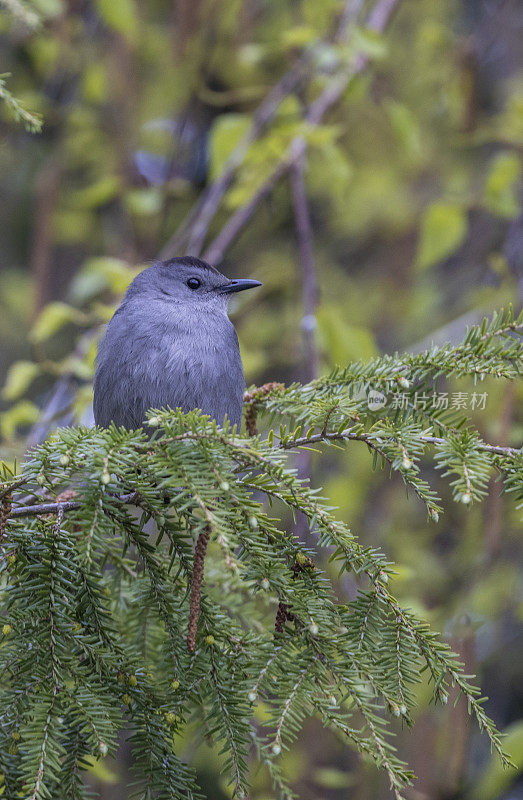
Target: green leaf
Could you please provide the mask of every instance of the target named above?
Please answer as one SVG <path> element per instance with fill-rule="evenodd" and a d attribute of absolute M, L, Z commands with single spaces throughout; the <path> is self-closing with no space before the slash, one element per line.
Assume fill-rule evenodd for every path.
<path fill-rule="evenodd" d="M 485 191 L 485 204 L 488 209 L 497 215 L 509 218 L 517 217 L 520 210 L 517 191 L 517 186 L 521 172 L 521 162 L 519 156 L 512 152 L 506 152 L 498 155 L 494 160 L 486 182 Z"/>
<path fill-rule="evenodd" d="M 301 25 L 283 31 L 282 36 L 282 41 L 283 47 L 287 49 L 302 48 L 314 41 L 317 37 L 317 32 L 309 26 Z"/>
<path fill-rule="evenodd" d="M 5 383 L 2 390 L 2 397 L 6 400 L 13 401 L 25 393 L 34 379 L 40 372 L 40 367 L 35 363 L 30 361 L 20 360 L 11 365 L 8 371 Z"/>
<path fill-rule="evenodd" d="M 210 178 L 214 179 L 220 175 L 223 170 L 226 161 L 250 126 L 251 122 L 249 116 L 245 114 L 225 114 L 218 117 L 213 126 L 211 131 L 210 142 Z"/>
<path fill-rule="evenodd" d="M 128 191 L 125 196 L 125 202 L 126 206 L 131 213 L 137 216 L 143 216 L 147 217 L 157 214 L 161 211 L 163 200 L 161 191 L 157 188 L 151 187 L 134 189 Z"/>
<path fill-rule="evenodd" d="M 116 197 L 120 188 L 120 178 L 113 175 L 107 175 L 85 188 L 69 194 L 69 201 L 72 206 L 81 209 L 88 209 L 97 208 L 107 203 Z"/>
<path fill-rule="evenodd" d="M 138 23 L 135 5 L 133 0 L 119 0 L 116 2 L 113 0 L 96 0 L 96 6 L 101 17 L 106 25 L 120 33 L 126 38 L 131 41 L 135 40 L 138 29 Z"/>
<path fill-rule="evenodd" d="M 354 28 L 352 35 L 352 40 L 355 50 L 359 53 L 373 59 L 383 58 L 387 53 L 387 46 L 383 37 L 381 34 L 373 30 L 361 28 Z"/>
<path fill-rule="evenodd" d="M 311 192 L 327 196 L 337 203 L 342 203 L 350 190 L 354 169 L 345 152 L 342 148 L 333 143 L 329 143 L 311 151 L 308 161 L 306 179 Z"/>
<path fill-rule="evenodd" d="M 53 217 L 53 230 L 56 241 L 61 244 L 68 244 L 82 242 L 91 244 L 96 231 L 96 220 L 94 215 L 91 211 L 69 208 L 64 208 L 55 210 Z"/>
<path fill-rule="evenodd" d="M 516 768 L 515 770 L 505 768 L 495 754 L 491 755 L 490 761 L 478 783 L 474 787 L 472 792 L 467 796 L 468 800 L 495 800 L 503 795 L 508 788 L 512 785 L 523 770 L 523 720 L 514 723 L 505 730 L 504 746 Z"/>
<path fill-rule="evenodd" d="M 463 208 L 457 204 L 438 202 L 428 207 L 425 211 L 421 223 L 421 228 L 416 263 L 417 269 L 424 270 L 443 260 L 456 250 L 464 241 L 467 231 L 467 221 L 466 214 Z"/>
<path fill-rule="evenodd" d="M 343 364 L 354 360 L 371 358 L 378 353 L 372 332 L 367 328 L 348 324 L 343 310 L 330 304 L 321 306 L 317 312 L 318 333 L 325 350 L 328 354 L 332 364 Z"/>
<path fill-rule="evenodd" d="M 131 269 L 128 263 L 124 260 L 110 257 L 98 257 L 89 259 L 85 264 L 84 269 L 85 272 L 91 272 L 102 276 L 106 281 L 108 286 L 116 293 L 123 293 L 127 288 L 129 284 L 140 270 Z"/>
<path fill-rule="evenodd" d="M 82 269 L 74 278 L 71 283 L 69 296 L 76 303 L 81 305 L 90 301 L 108 289 L 117 294 L 123 294 L 132 280 L 140 270 L 133 269 L 123 260 L 110 257 L 97 257 L 86 260 Z"/>
<path fill-rule="evenodd" d="M 34 343 L 39 343 L 47 340 L 68 323 L 75 323 L 80 324 L 85 321 L 85 316 L 77 309 L 63 302 L 57 301 L 51 303 L 44 308 L 35 323 L 29 335 L 29 339 Z"/>
<path fill-rule="evenodd" d="M 56 17 L 63 13 L 64 9 L 64 4 L 63 0 L 32 0 L 32 4 L 40 14 L 46 18 L 51 18 Z"/>
<path fill-rule="evenodd" d="M 338 790 L 352 786 L 355 782 L 355 778 L 350 773 L 334 768 L 323 767 L 315 770 L 313 777 L 315 783 L 325 789 Z"/>
<path fill-rule="evenodd" d="M 418 121 L 414 113 L 406 105 L 393 101 L 389 101 L 386 105 L 387 110 L 394 133 L 402 146 L 406 152 L 418 158 L 422 153 L 421 133 Z"/>
<path fill-rule="evenodd" d="M 39 419 L 40 410 L 35 404 L 28 400 L 23 400 L 1 414 L 0 420 L 0 432 L 3 438 L 12 438 L 19 427 L 23 427 L 34 424 Z"/>

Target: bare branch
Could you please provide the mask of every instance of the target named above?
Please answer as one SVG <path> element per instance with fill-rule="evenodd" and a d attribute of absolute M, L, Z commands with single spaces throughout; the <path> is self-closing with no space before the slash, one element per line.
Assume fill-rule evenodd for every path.
<path fill-rule="evenodd" d="M 238 209 L 205 251 L 204 259 L 212 263 L 219 263 L 222 259 L 225 251 L 235 239 L 261 203 L 271 192 L 278 180 L 298 161 L 303 157 L 306 151 L 306 141 L 301 137 L 297 137 L 292 142 L 282 159 L 248 203 Z M 318 125 L 327 111 L 339 100 L 352 80 L 364 70 L 368 63 L 368 56 L 360 54 L 352 65 L 336 76 L 311 106 L 306 118 L 310 126 Z M 377 32 L 382 32 L 401 0 L 380 0 L 369 17 L 367 27 Z"/>
<path fill-rule="evenodd" d="M 303 82 L 311 76 L 311 64 L 319 42 L 314 42 L 271 90 L 255 112 L 251 126 L 227 160 L 221 175 L 206 191 L 193 207 L 180 227 L 163 248 L 160 254 L 161 259 L 171 258 L 187 240 L 186 253 L 193 255 L 199 255 L 202 249 L 204 239 L 225 193 L 229 187 L 236 171 L 243 161 L 250 145 L 257 139 L 271 121 L 282 102 L 290 94 Z M 355 22 L 363 4 L 363 0 L 348 0 L 338 22 L 335 32 L 326 38 L 327 42 L 338 43 L 344 41 L 350 24 Z"/>
<path fill-rule="evenodd" d="M 83 504 L 79 501 L 66 501 L 64 502 L 52 502 L 20 507 L 12 510 L 9 516 L 11 518 L 16 518 L 28 516 L 35 516 L 58 513 L 61 509 L 64 512 L 79 509 Z M 139 496 L 137 492 L 133 492 L 126 495 L 115 495 L 112 499 L 121 504 L 131 504 L 138 500 Z"/>
<path fill-rule="evenodd" d="M 290 173 L 293 199 L 295 220 L 299 251 L 302 288 L 302 295 L 303 315 L 301 323 L 304 346 L 304 365 L 303 376 L 305 383 L 317 378 L 318 362 L 318 357 L 315 332 L 315 316 L 318 300 L 318 282 L 315 265 L 312 227 L 306 193 L 304 175 L 304 159 L 299 159 L 293 166 Z"/>
<path fill-rule="evenodd" d="M 357 434 L 348 430 L 344 431 L 314 434 L 308 438 L 303 437 L 287 442 L 281 442 L 279 447 L 283 449 L 292 449 L 307 446 L 324 441 L 334 441 L 347 440 L 361 441 L 376 449 L 371 434 L 362 433 Z M 492 445 L 485 443 L 478 443 L 478 449 L 495 454 L 514 457 L 522 453 L 521 449 L 502 446 Z M 446 440 L 438 437 L 423 435 L 419 435 L 419 440 L 427 444 L 442 445 L 446 443 Z"/>

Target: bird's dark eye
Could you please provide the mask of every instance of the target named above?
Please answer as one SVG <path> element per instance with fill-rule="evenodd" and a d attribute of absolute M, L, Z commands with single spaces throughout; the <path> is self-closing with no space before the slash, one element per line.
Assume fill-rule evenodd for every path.
<path fill-rule="evenodd" d="M 192 290 L 196 290 L 200 287 L 201 283 L 199 279 L 192 277 L 194 278 L 189 278 L 186 283 L 188 287 Z"/>

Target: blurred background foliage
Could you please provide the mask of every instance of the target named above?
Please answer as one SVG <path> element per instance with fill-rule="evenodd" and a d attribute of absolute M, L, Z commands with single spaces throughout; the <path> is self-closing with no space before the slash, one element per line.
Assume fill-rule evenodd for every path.
<path fill-rule="evenodd" d="M 306 379 L 334 365 L 398 349 L 418 350 L 433 341 L 459 341 L 466 326 L 498 306 L 520 305 L 523 282 L 523 232 L 521 162 L 523 138 L 523 5 L 515 0 L 403 0 L 383 37 L 354 25 L 346 42 L 334 44 L 330 33 L 343 5 L 337 0 L 4 0 L 0 2 L 1 87 L 0 91 L 0 309 L 1 457 L 12 463 L 44 435 L 51 421 L 91 420 L 91 380 L 98 332 L 136 271 L 159 254 L 207 186 L 219 176 L 264 97 L 304 54 L 310 54 L 307 79 L 280 103 L 274 119 L 252 143 L 211 224 L 209 240 L 251 200 L 297 134 L 307 141 L 304 176 L 320 299 L 308 302 L 291 183 L 284 175 L 225 253 L 222 268 L 227 275 L 259 277 L 264 289 L 233 308 L 249 384 Z M 396 594 L 445 634 L 490 696 L 487 711 L 507 734 L 506 746 L 520 770 L 523 766 L 522 622 L 520 520 L 493 480 L 488 501 L 470 510 L 450 504 L 438 526 L 429 525 L 417 500 L 407 502 L 401 482 L 375 472 L 363 445 L 354 444 L 346 451 L 303 464 L 364 543 L 380 546 L 397 563 Z M 413 733 L 398 726 L 397 747 L 419 776 L 411 800 L 515 800 L 523 795 L 517 771 L 503 771 L 461 706 L 422 712 Z M 375 800 L 389 796 L 384 779 L 312 722 L 284 761 L 299 798 Z M 488 442 L 521 445 L 521 388 L 488 385 L 485 409 L 466 410 Z M 353 81 L 319 126 L 304 122 L 305 112 L 343 62 L 360 52 L 371 65 Z M 104 798 L 123 798 L 113 780 L 127 765 L 128 754 L 123 744 L 120 761 L 93 766 L 92 781 Z M 228 797 L 219 780 L 217 755 L 203 746 L 195 761 L 209 798 Z M 272 797 L 265 775 L 256 777 L 253 798 Z M 472 393 L 475 387 L 461 380 L 440 390 Z M 352 2 L 362 21 L 371 3 Z M 436 474 L 427 475 L 445 497 L 446 488 Z M 351 598 L 354 586 L 341 583 L 339 592 Z"/>

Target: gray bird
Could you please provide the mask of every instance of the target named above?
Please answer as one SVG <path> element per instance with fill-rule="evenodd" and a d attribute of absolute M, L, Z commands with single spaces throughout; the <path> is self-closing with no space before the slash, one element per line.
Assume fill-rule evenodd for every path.
<path fill-rule="evenodd" d="M 242 402 L 245 383 L 237 336 L 227 313 L 230 294 L 261 285 L 260 281 L 247 279 L 230 280 L 209 264 L 195 257 L 180 257 L 156 263 L 143 271 L 132 281 L 121 304 L 116 311 L 99 346 L 94 387 L 94 414 L 96 424 L 106 428 L 111 422 L 131 430 L 143 426 L 148 408 L 180 408 L 185 412 L 199 408 L 222 425 L 225 414 L 232 424 L 241 425 Z"/>

